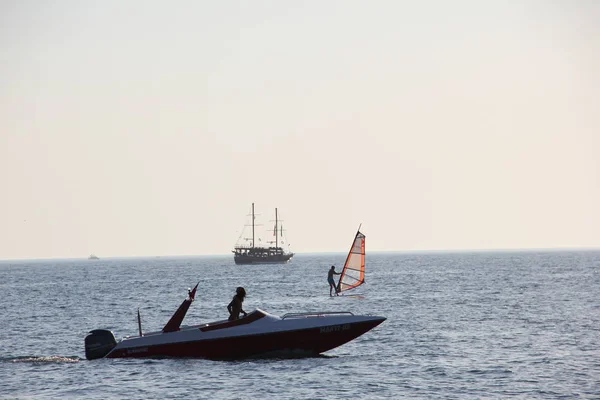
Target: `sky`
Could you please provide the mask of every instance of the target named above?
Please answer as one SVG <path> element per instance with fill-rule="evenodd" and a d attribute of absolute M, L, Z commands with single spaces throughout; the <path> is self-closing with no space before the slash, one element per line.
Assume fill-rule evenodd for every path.
<path fill-rule="evenodd" d="M 456 1 L 184 1 L 58 1 L 7 0 L 0 2 L 0 259 L 103 257 L 230 254 L 253 203 L 263 219 L 272 220 L 277 206 L 293 252 L 347 252 L 359 224 L 367 239 L 367 251 L 389 251 L 600 247 L 600 3 L 592 0 Z"/>

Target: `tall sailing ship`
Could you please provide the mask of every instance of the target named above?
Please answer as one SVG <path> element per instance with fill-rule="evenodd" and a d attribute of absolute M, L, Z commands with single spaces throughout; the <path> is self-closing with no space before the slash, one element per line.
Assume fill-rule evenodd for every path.
<path fill-rule="evenodd" d="M 251 227 L 251 236 L 246 237 L 244 236 L 246 229 L 244 229 L 237 243 L 232 251 L 234 254 L 234 260 L 236 264 L 281 264 L 286 263 L 295 255 L 289 251 L 289 244 L 285 242 L 283 226 L 278 219 L 277 207 L 275 210 L 275 220 L 272 234 L 274 240 L 264 240 L 255 233 L 256 228 L 255 219 L 254 203 L 252 203 L 251 224 L 246 226 Z M 288 248 L 287 252 L 284 248 L 286 244 Z"/>

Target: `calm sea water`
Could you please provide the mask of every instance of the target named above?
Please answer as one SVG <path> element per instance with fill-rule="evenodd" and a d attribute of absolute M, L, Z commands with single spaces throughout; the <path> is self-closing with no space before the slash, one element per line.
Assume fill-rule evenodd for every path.
<path fill-rule="evenodd" d="M 511 398 L 533 399 L 574 398 L 600 398 L 600 251 L 575 251 L 571 252 L 540 252 L 369 254 L 367 258 L 367 283 L 353 296 L 330 298 L 326 278 L 329 265 L 342 266 L 345 254 L 297 255 L 289 265 L 235 266 L 231 257 L 201 257 L 0 262 L 0 398 L 149 399 L 169 398 L 202 399 L 385 399 L 391 398 L 448 399 Z M 109 328 L 119 337 L 137 334 L 136 310 L 141 309 L 144 330 L 160 330 L 194 284 L 200 281 L 199 291 L 184 323 L 195 324 L 225 318 L 235 286 L 243 285 L 248 293 L 244 309 L 260 308 L 272 313 L 345 310 L 386 316 L 389 320 L 356 340 L 316 358 L 222 362 L 195 359 L 175 360 L 85 360 L 83 339 L 90 329 Z"/>

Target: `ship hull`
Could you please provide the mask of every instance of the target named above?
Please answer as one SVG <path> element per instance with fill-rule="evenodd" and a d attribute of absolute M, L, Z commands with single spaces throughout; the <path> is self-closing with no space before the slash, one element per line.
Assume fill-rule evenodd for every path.
<path fill-rule="evenodd" d="M 288 262 L 293 256 L 293 254 L 279 254 L 275 255 L 264 256 L 242 255 L 234 255 L 234 262 L 239 265 L 250 264 L 284 264 Z"/>

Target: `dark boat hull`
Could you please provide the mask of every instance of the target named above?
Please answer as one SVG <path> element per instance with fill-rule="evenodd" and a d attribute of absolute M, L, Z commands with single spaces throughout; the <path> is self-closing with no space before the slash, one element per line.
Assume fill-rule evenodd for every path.
<path fill-rule="evenodd" d="M 332 326 L 326 326 L 276 332 L 225 337 L 185 342 L 157 344 L 149 346 L 123 349 L 116 349 L 106 356 L 109 358 L 126 358 L 159 357 L 178 358 L 182 357 L 216 359 L 234 359 L 258 357 L 310 356 L 317 355 L 342 345 L 362 335 L 383 322 L 386 318 L 377 318 L 372 320 Z"/>
<path fill-rule="evenodd" d="M 234 259 L 235 263 L 240 265 L 247 264 L 282 264 L 287 263 L 293 256 L 292 252 L 288 254 L 280 254 L 264 256 L 252 255 L 240 255 L 238 254 L 234 255 Z"/>

